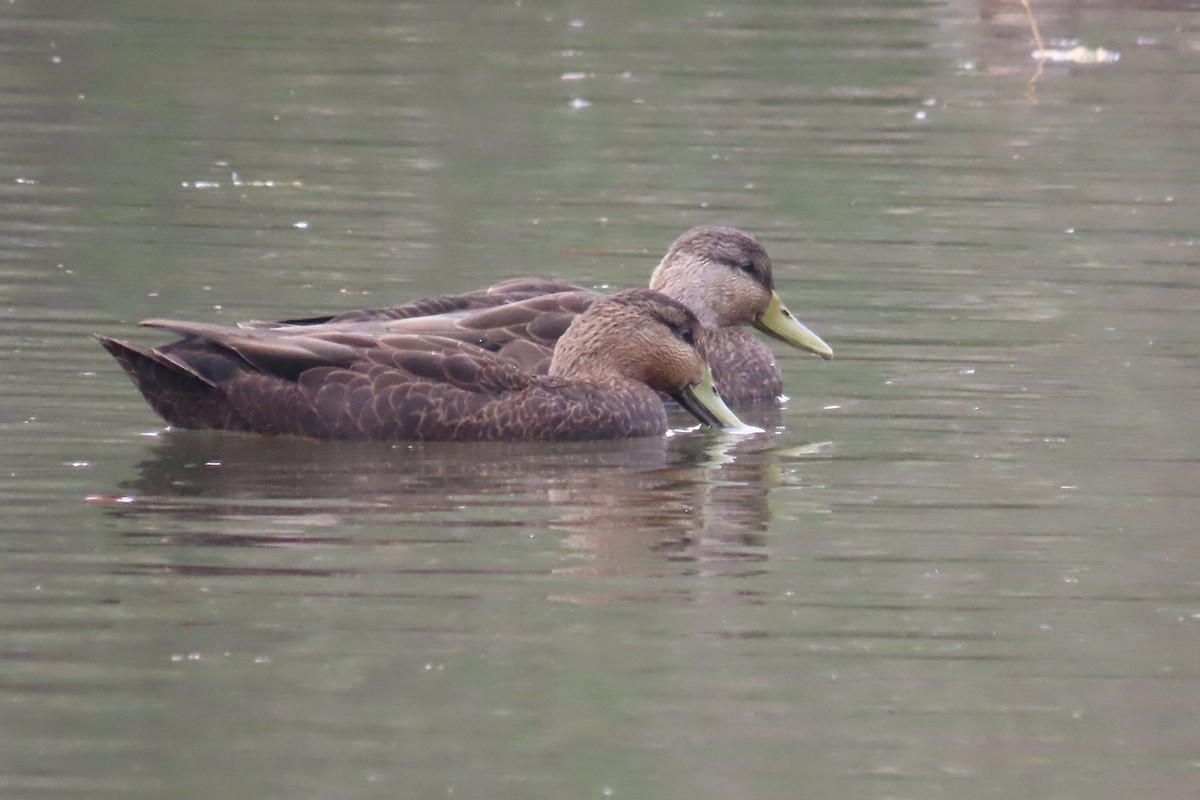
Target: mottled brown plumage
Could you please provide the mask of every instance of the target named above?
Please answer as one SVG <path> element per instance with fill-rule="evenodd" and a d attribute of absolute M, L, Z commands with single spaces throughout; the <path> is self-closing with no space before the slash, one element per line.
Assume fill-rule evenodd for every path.
<path fill-rule="evenodd" d="M 703 226 L 685 232 L 675 241 L 651 276 L 650 287 L 686 304 L 708 330 L 709 362 L 724 400 L 736 406 L 777 399 L 782 391 L 782 376 L 771 348 L 743 328 L 749 324 L 791 345 L 828 358 L 833 354 L 827 345 L 793 318 L 774 292 L 771 261 L 756 239 L 735 228 Z M 429 333 L 469 341 L 511 359 L 530 371 L 545 373 L 554 344 L 572 318 L 604 294 L 555 279 L 518 278 L 467 294 L 426 298 L 396 307 L 350 311 L 336 316 L 280 323 L 342 330 Z M 272 324 L 252 323 L 256 327 Z"/>
<path fill-rule="evenodd" d="M 667 420 L 658 392 L 674 396 L 702 421 L 735 427 L 742 425 L 714 395 L 710 399 L 711 375 L 705 362 L 704 330 L 687 307 L 651 290 L 630 290 L 593 302 L 559 339 L 546 375 L 531 374 L 503 357 L 465 341 L 438 336 L 392 332 L 378 326 L 317 325 L 300 328 L 240 328 L 166 320 L 148 320 L 145 325 L 178 334 L 182 340 L 157 349 L 145 349 L 98 336 L 99 341 L 116 358 L 157 413 L 176 427 L 224 429 L 342 439 L 427 440 L 595 439 L 653 435 L 665 432 Z"/>

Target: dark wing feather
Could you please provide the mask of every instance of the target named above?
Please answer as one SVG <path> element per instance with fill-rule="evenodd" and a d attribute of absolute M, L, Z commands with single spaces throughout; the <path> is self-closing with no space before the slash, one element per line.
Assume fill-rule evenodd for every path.
<path fill-rule="evenodd" d="M 549 346 L 522 339 L 516 339 L 503 345 L 495 352 L 504 359 L 513 363 L 526 373 L 538 375 L 546 375 L 549 371 L 549 366 L 553 356 L 553 348 Z"/>
<path fill-rule="evenodd" d="M 426 333 L 468 341 L 495 352 L 514 340 L 525 340 L 551 349 L 573 319 L 601 295 L 594 292 L 581 290 L 547 295 L 467 312 L 397 320 L 383 325 L 389 332 Z"/>
<path fill-rule="evenodd" d="M 533 377 L 508 360 L 465 342 L 433 336 L 393 335 L 379 338 L 377 347 L 365 352 L 365 361 L 378 367 L 403 372 L 417 381 L 445 383 L 457 389 L 495 395 L 524 389 L 534 381 Z"/>
<path fill-rule="evenodd" d="M 318 336 L 291 335 L 281 336 L 269 330 L 239 328 L 203 323 L 156 319 L 144 321 L 142 325 L 171 332 L 184 337 L 184 345 L 198 340 L 207 344 L 209 349 L 223 350 L 235 354 L 260 371 L 286 379 L 294 379 L 305 370 L 327 365 L 348 366 L 358 359 L 362 346 L 369 346 L 371 339 L 362 339 L 358 347 L 338 341 L 336 337 L 323 338 Z M 178 357 L 183 363 L 196 369 L 198 373 L 212 380 L 220 380 L 225 373 L 212 374 L 201 365 L 183 356 L 185 348 L 173 345 L 159 349 L 160 353 Z"/>
<path fill-rule="evenodd" d="M 456 295 L 446 295 L 423 298 L 400 306 L 353 310 L 334 315 L 283 321 L 280 325 L 308 325 L 335 322 L 350 322 L 381 321 L 425 317 L 492 307 L 520 301 L 541 295 L 564 292 L 586 291 L 583 287 L 561 280 L 550 278 L 525 277 L 506 280 L 484 289 Z"/>
<path fill-rule="evenodd" d="M 238 329 L 156 321 L 156 325 L 184 334 L 210 336 L 229 344 L 270 339 L 277 343 L 269 353 L 263 347 L 259 358 L 296 359 L 300 365 L 311 355 L 332 360 L 341 358 L 337 349 L 323 349 L 320 342 L 341 345 L 357 350 L 368 349 L 387 334 L 432 335 L 467 342 L 494 352 L 500 352 L 513 342 L 524 341 L 538 345 L 542 350 L 534 359 L 527 348 L 514 348 L 524 366 L 546 363 L 555 343 L 574 319 L 601 295 L 588 289 L 542 295 L 479 309 L 400 318 L 324 322 L 310 325 L 265 327 L 259 323 L 243 323 Z M 282 362 L 276 369 L 281 371 L 286 368 Z"/>

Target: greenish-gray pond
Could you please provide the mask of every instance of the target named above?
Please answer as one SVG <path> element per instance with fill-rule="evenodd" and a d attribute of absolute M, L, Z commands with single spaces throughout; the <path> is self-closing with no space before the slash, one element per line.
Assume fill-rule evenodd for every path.
<path fill-rule="evenodd" d="M 552 2 L 78 2 L 16 0 L 0 9 L 0 798 L 830 798 L 1192 798 L 1200 781 L 1200 224 L 1200 12 L 1194 2 L 1034 2 L 1046 62 L 1038 74 L 1029 19 L 1018 1 L 556 3 Z M 830 363 L 778 347 L 789 401 L 743 414 L 767 433 L 737 439 L 703 431 L 601 444 L 387 445 L 166 430 L 90 333 L 157 342 L 138 319 L 273 320 L 467 290 L 518 275 L 554 275 L 597 287 L 641 286 L 674 236 L 704 222 L 750 230 L 771 252 L 780 295 L 837 353 Z"/>

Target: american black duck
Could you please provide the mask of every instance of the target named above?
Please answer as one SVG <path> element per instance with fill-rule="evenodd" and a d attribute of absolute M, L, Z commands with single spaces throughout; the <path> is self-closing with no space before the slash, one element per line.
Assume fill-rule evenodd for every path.
<path fill-rule="evenodd" d="M 703 423 L 744 432 L 757 430 L 743 425 L 713 390 L 712 375 L 706 363 L 706 330 L 684 305 L 652 290 L 624 291 L 590 303 L 559 338 L 545 376 L 533 374 L 500 355 L 459 339 L 334 325 L 297 329 L 240 328 L 169 320 L 149 320 L 141 324 L 178 334 L 182 340 L 151 350 L 97 335 L 159 415 L 176 428 L 209 428 L 342 439 L 411 440 L 552 440 L 617 438 L 658 435 L 667 430 L 667 416 L 658 392 L 671 396 Z"/>

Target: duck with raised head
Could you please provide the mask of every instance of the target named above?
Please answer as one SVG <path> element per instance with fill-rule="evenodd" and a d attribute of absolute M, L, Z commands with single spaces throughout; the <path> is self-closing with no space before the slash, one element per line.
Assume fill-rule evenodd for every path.
<path fill-rule="evenodd" d="M 97 335 L 102 345 L 115 357 L 155 411 L 174 427 L 209 428 L 336 439 L 477 441 L 603 439 L 661 435 L 667 430 L 667 417 L 659 392 L 671 396 L 703 423 L 740 432 L 758 431 L 742 424 L 713 389 L 712 373 L 706 362 L 707 332 L 688 307 L 659 293 L 644 289 L 624 291 L 595 301 L 572 321 L 555 346 L 547 375 L 531 374 L 506 358 L 465 341 L 432 335 L 355 330 L 321 325 L 306 331 L 244 328 L 168 320 L 148 320 L 141 324 L 180 335 L 182 340 L 152 350 Z"/>
<path fill-rule="evenodd" d="M 794 347 L 830 359 L 834 351 L 791 314 L 775 290 L 770 257 L 754 237 L 736 228 L 700 225 L 677 238 L 650 277 L 650 287 L 685 304 L 708 330 L 709 361 L 723 398 L 733 406 L 777 400 L 783 390 L 781 372 L 771 348 L 744 328 L 748 325 Z M 401 306 L 350 311 L 333 316 L 275 323 L 246 323 L 252 327 L 294 326 L 301 333 L 313 326 L 384 332 L 430 333 L 469 341 L 514 360 L 530 371 L 546 372 L 554 344 L 575 316 L 604 294 L 570 283 L 550 278 L 516 278 L 471 293 L 424 298 Z"/>

